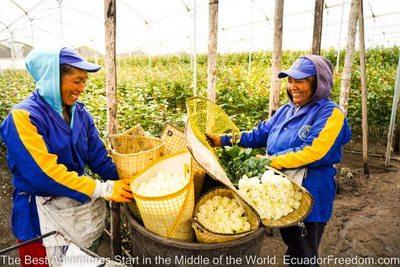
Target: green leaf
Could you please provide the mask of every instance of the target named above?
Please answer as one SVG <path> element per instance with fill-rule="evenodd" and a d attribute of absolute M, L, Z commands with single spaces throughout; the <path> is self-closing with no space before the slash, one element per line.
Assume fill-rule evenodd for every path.
<path fill-rule="evenodd" d="M 250 156 L 252 151 L 252 149 L 250 148 L 246 148 L 244 151 L 247 156 Z"/>
<path fill-rule="evenodd" d="M 257 167 L 257 165 L 255 161 L 250 161 L 249 163 L 249 167 L 253 169 Z"/>

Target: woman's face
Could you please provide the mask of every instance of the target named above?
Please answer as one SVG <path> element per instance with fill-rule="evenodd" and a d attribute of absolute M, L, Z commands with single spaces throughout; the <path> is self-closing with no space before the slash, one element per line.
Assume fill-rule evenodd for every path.
<path fill-rule="evenodd" d="M 86 81 L 88 77 L 87 72 L 88 71 L 76 68 L 73 68 L 71 72 L 66 74 L 61 77 L 61 94 L 62 100 L 64 105 L 70 106 L 74 104 L 78 99 L 81 93 L 83 93 L 85 89 Z"/>
<path fill-rule="evenodd" d="M 312 92 L 311 83 L 306 79 L 295 79 L 289 76 L 288 79 L 287 85 L 287 89 L 290 93 L 292 96 L 293 101 L 295 105 L 299 106 L 303 106 L 304 105 L 310 100 L 312 96 Z"/>

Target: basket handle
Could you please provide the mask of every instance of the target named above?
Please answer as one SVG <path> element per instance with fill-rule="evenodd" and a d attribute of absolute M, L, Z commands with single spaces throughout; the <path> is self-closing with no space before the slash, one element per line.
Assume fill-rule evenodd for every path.
<path fill-rule="evenodd" d="M 193 217 L 192 222 L 192 227 L 195 228 L 197 228 L 195 229 L 201 233 L 204 233 L 204 230 L 201 228 L 200 227 L 198 221 L 196 217 Z"/>

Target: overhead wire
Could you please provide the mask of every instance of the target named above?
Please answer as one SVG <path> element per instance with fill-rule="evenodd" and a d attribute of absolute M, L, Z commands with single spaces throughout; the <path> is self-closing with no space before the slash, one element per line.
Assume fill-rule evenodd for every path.
<path fill-rule="evenodd" d="M 10 27 L 20 20 L 21 18 L 25 17 L 25 14 L 22 14 L 22 15 L 18 17 L 13 21 L 9 24 L 6 26 Z M 27 11 L 27 12 L 31 12 L 47 0 L 43 0 L 39 2 L 38 3 L 28 10 Z M 0 30 L 0 34 L 2 33 L 4 29 L 2 30 Z"/>
<path fill-rule="evenodd" d="M 194 39 L 193 34 L 187 32 L 187 29 L 180 27 L 173 19 L 171 23 L 175 23 L 174 27 L 185 33 L 182 36 L 168 40 L 163 39 L 154 41 L 155 34 L 151 34 L 151 25 L 160 21 L 174 18 L 177 14 L 181 15 L 188 12 L 192 8 L 183 0 L 180 1 L 184 7 L 183 11 L 176 12 L 172 15 L 169 15 L 154 19 L 152 18 L 144 18 L 138 11 L 125 1 L 120 1 L 125 5 L 129 6 L 134 12 L 137 17 L 141 18 L 148 33 L 149 40 L 143 48 L 148 50 L 152 43 L 158 45 L 167 46 L 172 42 L 186 42 Z M 227 38 L 231 30 L 245 27 L 249 27 L 250 32 L 254 27 L 260 23 L 270 24 L 271 17 L 268 16 L 261 5 L 257 0 L 252 0 L 252 5 L 261 11 L 263 19 L 256 19 L 252 16 L 251 21 L 239 24 L 226 26 L 219 24 L 220 30 L 219 43 L 226 44 L 229 40 Z M 400 12 L 396 11 L 392 11 L 380 14 L 376 14 L 372 9 L 371 16 L 366 16 L 365 20 L 373 19 L 374 23 L 374 28 L 377 29 L 381 27 L 376 22 L 378 17 L 385 17 L 399 14 Z M 326 13 L 329 14 L 329 9 L 330 9 L 342 6 L 350 1 L 345 1 L 331 5 L 325 4 Z M 284 17 L 291 17 L 306 13 L 312 10 L 304 10 L 285 14 Z M 73 6 L 65 9 L 72 10 L 88 16 L 95 17 L 92 14 L 85 11 L 81 11 Z M 339 24 L 343 25 L 343 20 L 340 22 L 330 22 L 325 20 L 325 28 Z M 308 30 L 312 27 L 302 27 L 285 31 L 285 33 L 303 30 Z M 264 38 L 268 38 L 272 32 L 267 29 L 264 33 Z M 42 0 L 30 9 L 29 10 L 32 10 L 46 0 Z M 76 30 L 76 26 L 63 23 L 59 26 L 68 25 Z M 71 4 L 66 1 L 58 0 L 62 2 L 63 8 L 64 11 L 64 4 Z M 240 41 L 244 41 L 247 37 L 241 35 Z M 206 6 L 206 4 L 201 4 L 196 7 L 201 8 Z M 250 36 L 249 43 L 253 46 L 252 42 L 250 41 L 255 39 Z M 15 32 L 15 38 L 19 38 L 20 35 Z M 382 33 L 386 39 L 388 38 L 386 33 Z M 201 34 L 197 37 L 203 37 L 207 34 Z M 63 32 L 60 28 L 61 36 L 63 38 Z M 185 47 L 190 47 L 190 45 L 181 45 Z M 90 41 L 95 38 L 90 37 Z M 124 29 L 133 29 L 131 27 Z M 5 30 L 3 28 L 0 32 Z M 342 39 L 340 35 L 339 40 Z M 60 19 L 62 21 L 62 15 Z"/>
<path fill-rule="evenodd" d="M 22 10 L 22 11 L 28 19 L 30 23 L 31 33 L 31 38 L 32 46 L 34 46 L 34 38 L 33 21 L 34 20 L 30 15 L 30 13 L 21 6 L 15 1 L 14 0 L 10 0 L 11 2 L 21 10 Z"/>

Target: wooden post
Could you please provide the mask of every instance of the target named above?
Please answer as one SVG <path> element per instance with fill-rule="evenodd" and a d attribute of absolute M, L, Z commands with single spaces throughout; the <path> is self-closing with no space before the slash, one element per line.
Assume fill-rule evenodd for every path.
<path fill-rule="evenodd" d="M 388 133 L 387 146 L 386 153 L 385 158 L 386 156 L 385 162 L 385 166 L 389 166 L 390 162 L 390 159 L 392 148 L 393 135 L 395 126 L 397 110 L 398 105 L 400 96 L 400 54 L 399 57 L 397 69 L 397 73 L 394 92 L 393 103 L 392 107 L 390 124 Z"/>
<path fill-rule="evenodd" d="M 315 0 L 314 24 L 313 31 L 313 36 L 311 53 L 313 54 L 320 55 L 321 47 L 321 40 L 322 32 L 323 18 L 324 0 Z"/>
<path fill-rule="evenodd" d="M 359 0 L 359 39 L 360 61 L 361 82 L 362 100 L 362 135 L 363 157 L 363 162 L 364 174 L 368 176 L 369 175 L 368 160 L 368 125 L 367 102 L 367 97 L 366 74 L 366 70 L 365 47 L 364 25 L 363 6 L 363 0 Z"/>
<path fill-rule="evenodd" d="M 272 56 L 271 63 L 271 81 L 269 101 L 269 118 L 273 115 L 279 107 L 279 99 L 281 86 L 281 82 L 278 76 L 279 71 L 280 73 L 281 67 L 282 43 L 283 20 L 284 0 L 275 0 L 274 25 L 274 35 Z"/>
<path fill-rule="evenodd" d="M 342 31 L 343 22 L 344 6 L 345 0 L 342 0 L 341 18 L 340 23 L 339 37 L 338 42 L 338 50 L 337 54 L 336 69 L 336 73 L 340 72 L 339 71 L 340 61 L 341 45 L 341 41 Z"/>
<path fill-rule="evenodd" d="M 105 31 L 105 43 L 106 49 L 105 62 L 106 84 L 107 110 L 107 125 L 108 135 L 117 134 L 117 122 L 116 118 L 117 114 L 117 90 L 116 59 L 116 0 L 104 0 Z M 118 203 L 111 203 L 111 247 L 113 256 L 121 255 L 121 246 L 120 223 L 120 207 Z"/>
<path fill-rule="evenodd" d="M 341 86 L 340 97 L 340 102 L 339 104 L 345 114 L 347 114 L 351 77 L 351 72 L 354 55 L 355 41 L 356 33 L 356 29 L 358 17 L 359 1 L 357 0 L 352 0 L 351 4 L 349 22 L 348 26 L 347 43 L 346 53 L 343 71 L 342 74 Z"/>
<path fill-rule="evenodd" d="M 217 57 L 217 44 L 218 22 L 218 0 L 209 0 L 209 32 L 208 55 L 208 84 L 207 95 L 208 99 L 215 103 L 216 101 L 216 91 Z"/>

